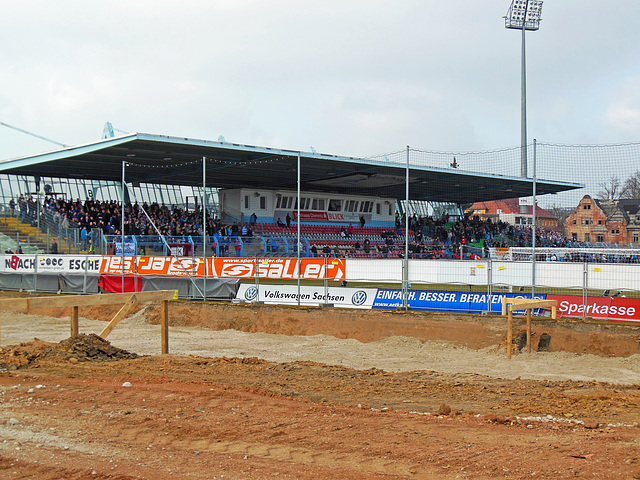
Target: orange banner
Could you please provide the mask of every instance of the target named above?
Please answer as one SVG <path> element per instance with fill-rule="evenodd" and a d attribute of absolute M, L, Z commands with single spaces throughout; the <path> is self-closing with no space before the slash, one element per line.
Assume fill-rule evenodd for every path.
<path fill-rule="evenodd" d="M 286 279 L 293 279 L 298 277 L 298 260 L 287 258 L 268 258 L 260 259 L 236 258 L 214 258 L 212 264 L 211 276 L 222 278 L 253 278 Z M 300 259 L 300 277 L 304 279 L 318 279 L 341 280 L 345 278 L 346 266 L 344 259 L 335 259 L 313 258 L 313 259 Z"/>
<path fill-rule="evenodd" d="M 298 274 L 298 260 L 294 258 L 266 258 L 262 259 L 242 258 L 207 258 L 207 276 L 215 278 L 248 278 L 295 279 Z M 131 275 L 135 273 L 140 275 L 179 276 L 203 277 L 205 273 L 203 258 L 185 257 L 176 258 L 167 256 L 147 256 L 133 257 L 129 256 L 124 258 L 124 275 Z M 302 279 L 308 279 L 340 281 L 346 278 L 346 263 L 344 259 L 305 258 L 300 260 L 300 275 Z M 103 256 L 100 273 L 119 275 L 123 274 L 122 256 Z M 137 261 L 137 266 L 134 265 L 134 257 Z"/>
<path fill-rule="evenodd" d="M 125 275 L 131 275 L 135 273 L 142 275 L 181 276 L 193 276 L 202 277 L 204 274 L 204 263 L 201 258 L 185 257 L 178 258 L 165 256 L 147 256 L 133 257 L 129 256 L 124 258 L 124 271 Z M 119 275 L 123 273 L 122 256 L 104 256 L 101 267 L 100 273 Z M 137 268 L 134 268 L 134 258 L 137 259 Z"/>

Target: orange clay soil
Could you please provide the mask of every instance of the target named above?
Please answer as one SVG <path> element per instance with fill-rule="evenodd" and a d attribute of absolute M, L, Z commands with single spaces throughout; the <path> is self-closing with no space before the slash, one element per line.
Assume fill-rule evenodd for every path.
<path fill-rule="evenodd" d="M 118 348 L 94 335 L 84 335 L 59 342 L 32 341 L 0 348 L 0 478 L 5 479 L 261 479 L 494 479 L 640 478 L 640 431 L 638 427 L 640 396 L 638 384 L 619 385 L 590 381 L 510 380 L 466 373 L 441 373 L 432 371 L 386 372 L 375 368 L 362 370 L 307 361 L 280 363 L 258 359 L 161 355 L 141 356 Z M 504 319 L 472 316 L 209 304 L 177 303 L 171 304 L 170 315 L 172 327 L 195 326 L 289 335 L 328 335 L 371 342 L 392 336 L 416 337 L 422 341 L 439 341 L 475 349 L 504 345 Z M 637 362 L 638 330 L 632 327 L 538 321 L 533 332 L 551 334 L 550 350 L 627 357 Z M 108 320 L 119 308 L 79 309 L 82 317 Z M 154 307 L 145 314 L 150 323 L 158 322 L 158 312 Z M 66 314 L 61 310 L 28 313 L 58 317 Z"/>

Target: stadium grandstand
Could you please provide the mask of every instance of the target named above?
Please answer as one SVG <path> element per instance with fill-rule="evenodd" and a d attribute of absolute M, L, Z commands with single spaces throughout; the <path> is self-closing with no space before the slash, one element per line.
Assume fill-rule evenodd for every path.
<path fill-rule="evenodd" d="M 529 227 L 515 228 L 504 223 L 465 218 L 461 205 L 530 196 L 535 184 L 538 195 L 554 194 L 583 187 L 574 183 L 472 172 L 453 166 L 432 167 L 412 164 L 408 148 L 405 162 L 388 159 L 366 159 L 165 136 L 136 133 L 104 138 L 95 142 L 0 162 L 5 232 L 10 245 L 2 250 L 22 247 L 22 251 L 80 253 L 115 253 L 122 243 L 134 253 L 229 256 L 337 256 L 402 257 L 406 251 L 419 258 L 450 258 L 481 257 L 485 246 L 528 246 L 531 234 Z"/>

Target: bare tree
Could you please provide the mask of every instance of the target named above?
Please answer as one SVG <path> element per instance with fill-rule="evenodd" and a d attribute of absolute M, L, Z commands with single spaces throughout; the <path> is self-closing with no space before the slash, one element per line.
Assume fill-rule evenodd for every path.
<path fill-rule="evenodd" d="M 565 234 L 565 229 L 564 224 L 565 220 L 569 217 L 572 211 L 572 207 L 561 207 L 554 204 L 552 208 L 547 208 L 547 211 L 552 214 L 556 218 L 557 218 L 559 222 L 559 226 L 563 234 Z"/>
<path fill-rule="evenodd" d="M 634 199 L 640 199 L 640 170 L 638 170 L 624 182 L 621 194 L 621 198 Z"/>
<path fill-rule="evenodd" d="M 616 200 L 620 199 L 622 194 L 623 188 L 619 178 L 616 176 L 611 176 L 607 182 L 603 182 L 599 184 L 600 188 L 598 195 L 599 199 L 606 200 Z"/>

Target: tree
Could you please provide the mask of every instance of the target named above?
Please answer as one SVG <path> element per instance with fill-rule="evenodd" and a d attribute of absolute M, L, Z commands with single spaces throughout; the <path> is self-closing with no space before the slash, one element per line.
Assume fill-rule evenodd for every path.
<path fill-rule="evenodd" d="M 623 188 L 619 178 L 616 176 L 612 176 L 607 182 L 603 182 L 599 184 L 600 188 L 598 195 L 599 199 L 606 200 L 616 200 L 620 199 L 622 194 Z"/>
<path fill-rule="evenodd" d="M 621 194 L 621 198 L 632 199 L 640 199 L 640 170 L 638 170 L 624 182 Z"/>
<path fill-rule="evenodd" d="M 573 209 L 570 207 L 561 207 L 554 204 L 552 208 L 547 208 L 547 211 L 552 214 L 556 218 L 557 218 L 559 222 L 559 226 L 563 234 L 565 234 L 565 227 L 564 225 L 565 221 L 570 215 Z"/>

